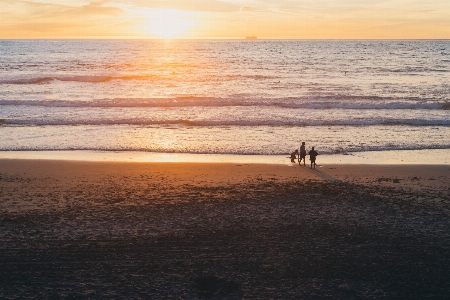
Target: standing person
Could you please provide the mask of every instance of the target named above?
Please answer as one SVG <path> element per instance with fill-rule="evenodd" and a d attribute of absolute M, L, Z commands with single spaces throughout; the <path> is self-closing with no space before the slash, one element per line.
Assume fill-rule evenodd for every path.
<path fill-rule="evenodd" d="M 302 158 L 303 159 L 304 165 L 305 167 L 306 153 L 305 142 L 302 142 L 302 145 L 300 147 L 299 162 L 298 160 L 300 166 L 301 162 Z"/>
<path fill-rule="evenodd" d="M 312 147 L 312 148 L 309 152 L 311 164 L 311 170 L 314 163 L 314 169 L 316 165 L 315 160 L 316 162 L 316 158 L 318 154 L 318 152 L 314 150 L 314 147 Z"/>
<path fill-rule="evenodd" d="M 298 150 L 296 149 L 295 151 L 291 153 L 290 158 L 292 163 L 295 163 L 296 155 L 298 154 Z"/>

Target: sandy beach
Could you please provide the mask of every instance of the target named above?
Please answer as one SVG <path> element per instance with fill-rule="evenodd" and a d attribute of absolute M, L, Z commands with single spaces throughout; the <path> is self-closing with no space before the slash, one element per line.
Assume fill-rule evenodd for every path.
<path fill-rule="evenodd" d="M 400 299 L 447 298 L 450 292 L 450 165 L 350 165 L 328 164 L 314 170 L 299 165 L 227 163 L 165 163 L 143 162 L 136 163 L 44 160 L 0 159 L 0 298 L 38 298 L 225 299 L 366 299 L 383 298 Z"/>

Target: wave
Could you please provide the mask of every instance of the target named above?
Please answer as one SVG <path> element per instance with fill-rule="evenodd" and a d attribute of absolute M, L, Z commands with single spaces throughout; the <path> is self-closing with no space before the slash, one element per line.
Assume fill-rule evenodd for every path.
<path fill-rule="evenodd" d="M 22 147 L 10 147 L 6 148 L 0 147 L 0 151 L 91 151 L 114 152 L 137 152 L 160 153 L 172 153 L 195 154 L 212 154 L 235 155 L 281 155 L 286 156 L 286 152 L 268 152 L 254 151 L 249 149 L 247 150 L 225 151 L 217 151 L 189 150 L 183 149 L 183 151 L 160 149 L 144 148 L 146 147 L 138 148 L 123 146 L 125 147 L 72 147 L 51 147 L 41 148 L 21 146 Z M 344 148 L 321 147 L 320 151 L 320 155 L 345 155 L 353 153 L 370 152 L 382 152 L 404 150 L 441 150 L 450 149 L 450 145 L 427 145 L 413 146 L 392 145 L 388 146 L 373 146 L 349 148 L 343 149 Z"/>
<path fill-rule="evenodd" d="M 108 82 L 117 80 L 118 81 L 152 81 L 173 78 L 169 75 L 162 76 L 149 74 L 151 75 L 58 75 L 54 76 L 48 75 L 33 75 L 21 77 L 5 79 L 0 79 L 0 84 L 6 84 L 29 85 L 50 83 L 53 81 L 74 82 L 89 83 L 97 83 Z M 234 80 L 242 78 L 257 80 L 279 79 L 277 76 L 261 75 L 241 74 L 239 75 L 225 75 L 217 77 L 207 78 L 211 81 L 224 80 Z M 170 75 L 177 74 L 174 73 Z"/>
<path fill-rule="evenodd" d="M 366 119 L 312 120 L 302 120 L 298 119 L 294 120 L 241 120 L 186 120 L 182 119 L 174 120 L 153 120 L 136 118 L 124 119 L 115 119 L 78 119 L 74 120 L 60 119 L 55 119 L 51 120 L 45 119 L 41 120 L 33 119 L 1 119 L 0 125 L 7 126 L 117 126 L 124 125 L 169 127 L 173 126 L 180 127 L 225 127 L 229 126 L 252 127 L 261 127 L 265 126 L 280 127 L 315 126 L 374 126 L 378 125 L 387 126 L 450 126 L 450 119 L 438 120 L 412 119 L 393 119 L 389 120 L 383 119 Z"/>
<path fill-rule="evenodd" d="M 73 75 L 75 76 L 67 75 L 62 75 L 58 76 L 34 76 L 19 78 L 8 79 L 4 79 L 0 80 L 0 84 L 20 84 L 24 85 L 31 84 L 40 84 L 49 83 L 53 81 L 63 81 L 70 82 L 68 81 L 77 82 L 94 83 L 107 82 L 115 80 L 148 80 L 155 79 L 158 77 L 155 75 L 125 76 L 114 76 L 108 75 L 104 76 L 100 75 Z"/>
<path fill-rule="evenodd" d="M 161 107 L 219 107 L 242 106 L 275 107 L 291 109 L 368 109 L 372 110 L 377 109 L 393 109 L 448 110 L 450 106 L 450 102 L 446 102 L 426 99 L 414 98 L 403 99 L 386 98 L 375 96 L 346 96 L 339 95 L 335 96 L 318 96 L 291 98 L 269 98 L 257 99 L 236 97 L 235 98 L 182 96 L 169 98 L 131 99 L 126 99 L 122 98 L 112 99 L 84 100 L 80 101 L 70 100 L 0 100 L 0 107 L 10 105 L 14 106 L 47 107 L 102 108 L 139 108 L 152 107 L 156 108 Z"/>
<path fill-rule="evenodd" d="M 375 146 L 353 147 L 355 148 L 349 147 L 345 149 L 343 148 L 337 148 L 333 150 L 325 149 L 325 151 L 321 151 L 321 154 L 341 154 L 345 155 L 350 153 L 363 152 L 374 152 L 402 150 L 439 150 L 450 149 L 450 145 L 426 145 L 428 146 L 420 145 L 412 145 L 408 146 L 400 145 L 391 145 L 387 146 L 386 145 L 382 146 Z"/>
<path fill-rule="evenodd" d="M 406 66 L 408 67 L 400 68 L 395 68 L 391 69 L 387 68 L 374 67 L 373 69 L 379 72 L 386 73 L 402 73 L 406 74 L 411 75 L 411 73 L 446 73 L 450 72 L 450 70 L 448 69 L 429 68 L 425 67 L 414 67 Z M 446 62 L 444 59 L 442 62 Z"/>

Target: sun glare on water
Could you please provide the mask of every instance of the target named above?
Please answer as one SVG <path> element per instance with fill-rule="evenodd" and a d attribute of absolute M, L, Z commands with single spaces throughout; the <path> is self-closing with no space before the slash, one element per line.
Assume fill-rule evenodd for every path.
<path fill-rule="evenodd" d="M 191 15 L 187 12 L 178 10 L 162 9 L 156 9 L 152 10 L 145 11 L 145 17 L 147 21 L 145 26 L 145 30 L 147 34 L 155 35 L 161 38 L 167 39 L 176 38 L 180 36 L 190 30 L 194 25 L 194 21 Z"/>

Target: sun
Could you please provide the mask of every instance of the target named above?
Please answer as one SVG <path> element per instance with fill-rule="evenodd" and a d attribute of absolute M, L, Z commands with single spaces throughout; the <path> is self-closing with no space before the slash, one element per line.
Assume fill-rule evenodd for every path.
<path fill-rule="evenodd" d="M 153 9 L 145 11 L 145 17 L 146 21 L 145 30 L 147 34 L 155 35 L 161 38 L 170 39 L 178 37 L 184 33 L 190 30 L 194 25 L 194 21 L 192 17 L 189 13 L 185 11 L 165 9 Z"/>

